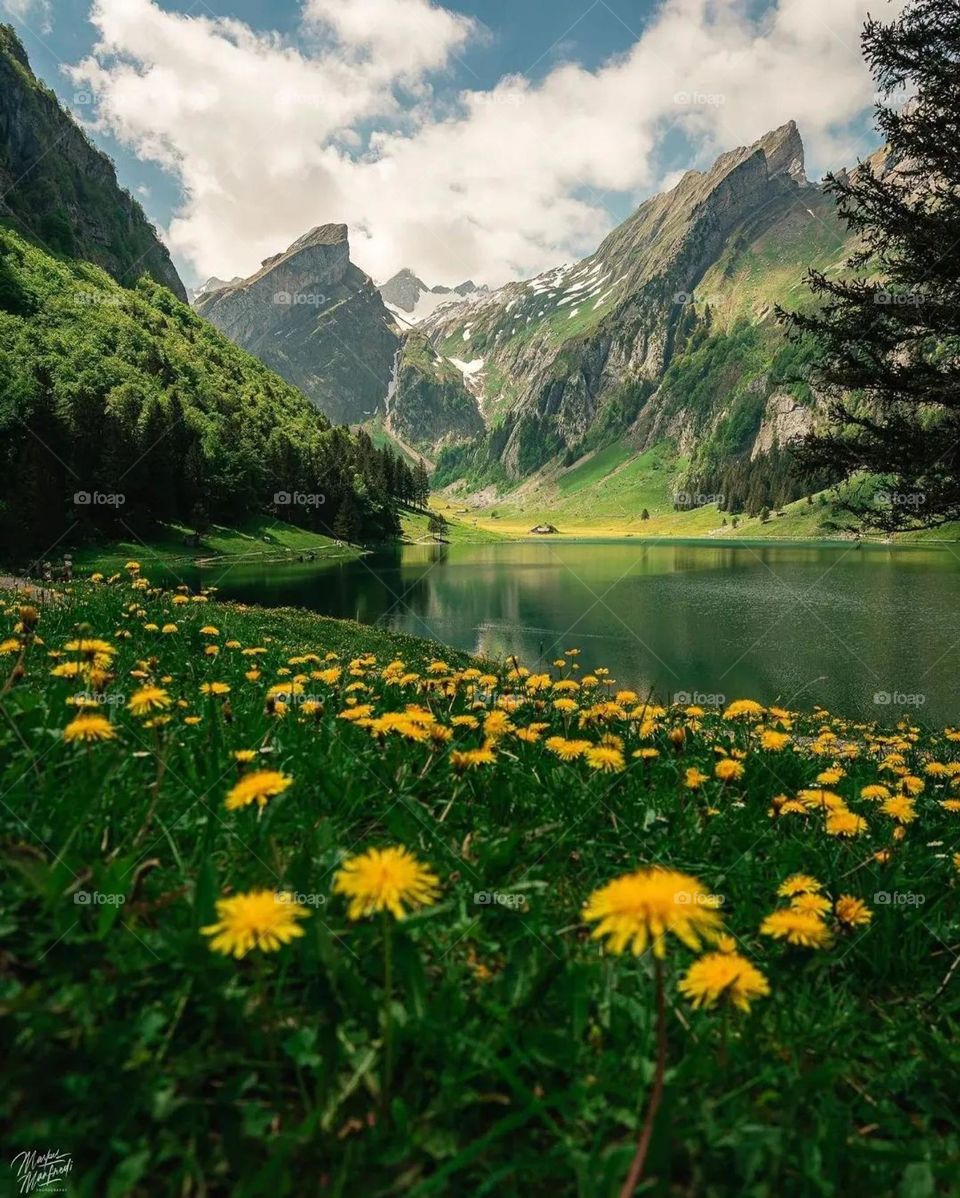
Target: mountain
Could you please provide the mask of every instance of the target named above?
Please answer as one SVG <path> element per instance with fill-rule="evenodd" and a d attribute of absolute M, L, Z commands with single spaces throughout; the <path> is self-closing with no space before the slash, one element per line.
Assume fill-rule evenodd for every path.
<path fill-rule="evenodd" d="M 187 294 L 165 248 L 135 199 L 119 187 L 112 162 L 96 148 L 51 91 L 33 75 L 25 50 L 10 25 L 0 25 L 0 220 L 38 240 L 49 252 L 96 263 L 123 285 L 131 288 L 144 272 L 184 301 Z"/>
<path fill-rule="evenodd" d="M 138 206 L 118 187 L 111 163 L 94 149 L 34 77 L 19 43 L 4 29 L 0 38 L 0 161 L 6 217 L 0 220 L 0 551 L 8 561 L 105 535 L 125 540 L 148 537 L 158 520 L 202 530 L 212 521 L 235 523 L 253 516 L 294 517 L 296 524 L 353 540 L 374 540 L 399 533 L 397 507 L 414 495 L 414 477 L 405 462 L 361 433 L 334 427 L 302 393 L 232 342 L 179 298 L 184 290 Z M 24 157 L 39 151 L 41 135 L 49 138 L 32 170 Z M 135 260 L 138 252 L 150 269 L 145 273 Z"/>
<path fill-rule="evenodd" d="M 471 295 L 488 292 L 487 286 L 478 286 L 472 281 L 466 281 L 453 288 L 438 285 L 430 287 L 426 284 L 408 268 L 404 268 L 390 279 L 379 286 L 380 293 L 387 306 L 398 319 L 402 327 L 416 325 L 444 305 L 454 304 Z"/>
<path fill-rule="evenodd" d="M 445 446 L 480 436 L 485 428 L 476 398 L 467 387 L 464 372 L 470 364 L 444 358 L 427 339 L 413 330 L 407 336 L 385 401 L 384 424 L 387 432 L 403 444 L 431 453 Z"/>
<path fill-rule="evenodd" d="M 229 337 L 296 386 L 336 423 L 359 423 L 373 415 L 382 404 L 393 374 L 394 360 L 401 343 L 400 334 L 371 279 L 350 261 L 347 225 L 329 224 L 312 229 L 283 252 L 263 261 L 260 270 L 237 284 L 199 296 L 195 309 Z"/>
<path fill-rule="evenodd" d="M 638 456 L 658 445 L 666 447 L 677 487 L 719 493 L 725 484 L 760 499 L 763 473 L 782 478 L 768 460 L 816 419 L 816 398 L 797 376 L 803 366 L 801 352 L 787 343 L 775 319 L 775 306 L 807 303 L 803 275 L 811 265 L 829 272 L 840 268 L 851 246 L 831 198 L 805 178 L 803 140 L 791 121 L 752 144 L 721 155 L 709 171 L 688 171 L 671 191 L 649 198 L 586 259 L 437 311 L 417 328 L 443 360 L 460 363 L 464 385 L 475 397 L 487 430 L 479 438 L 441 453 L 435 481 L 467 492 L 495 483 L 502 492 L 537 474 L 557 479 L 585 457 L 614 442 Z"/>
<path fill-rule="evenodd" d="M 202 296 L 207 295 L 215 291 L 240 284 L 244 280 L 239 276 L 235 276 L 231 281 L 226 281 L 213 276 L 208 279 L 198 287 L 186 289 L 189 302 L 193 304 Z"/>

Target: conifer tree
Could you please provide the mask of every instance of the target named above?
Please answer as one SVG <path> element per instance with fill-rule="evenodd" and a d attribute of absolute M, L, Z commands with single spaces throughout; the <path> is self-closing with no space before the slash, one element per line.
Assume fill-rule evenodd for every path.
<path fill-rule="evenodd" d="M 862 244 L 843 279 L 811 271 L 807 280 L 822 306 L 809 314 L 781 314 L 797 338 L 811 338 L 819 353 L 811 382 L 829 397 L 831 427 L 810 436 L 800 449 L 804 465 L 872 479 L 869 485 L 851 487 L 844 505 L 870 524 L 888 529 L 934 525 L 960 517 L 960 86 L 960 6 L 956 0 L 915 0 L 891 23 L 869 18 L 862 34 L 864 54 L 885 103 L 878 106 L 878 123 L 887 143 L 884 151 L 851 172 L 828 176 L 827 189 L 835 195 L 841 216 Z"/>

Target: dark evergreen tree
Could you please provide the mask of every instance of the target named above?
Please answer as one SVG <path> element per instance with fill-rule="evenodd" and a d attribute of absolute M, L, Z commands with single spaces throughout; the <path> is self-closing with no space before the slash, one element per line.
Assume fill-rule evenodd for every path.
<path fill-rule="evenodd" d="M 429 477 L 423 460 L 419 458 L 413 472 L 413 503 L 420 508 L 425 508 L 429 502 L 430 488 Z"/>
<path fill-rule="evenodd" d="M 842 505 L 870 524 L 888 529 L 934 525 L 960 517 L 960 86 L 960 4 L 955 0 L 913 0 L 899 17 L 888 23 L 869 18 L 862 33 L 863 52 L 886 103 L 878 106 L 878 122 L 886 141 L 886 151 L 850 173 L 828 176 L 828 189 L 836 196 L 840 215 L 860 237 L 862 249 L 850 263 L 853 273 L 837 280 L 811 270 L 808 282 L 822 306 L 809 314 L 782 314 L 795 338 L 810 338 L 818 352 L 811 378 L 830 398 L 831 428 L 808 438 L 801 452 L 806 467 L 827 468 L 846 476 L 874 476 L 868 486 L 852 487 Z M 912 97 L 900 107 L 891 102 L 899 94 Z"/>

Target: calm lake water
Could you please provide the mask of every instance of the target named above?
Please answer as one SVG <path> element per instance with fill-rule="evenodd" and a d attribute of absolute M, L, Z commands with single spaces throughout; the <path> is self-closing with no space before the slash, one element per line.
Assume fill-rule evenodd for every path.
<path fill-rule="evenodd" d="M 294 605 L 434 639 L 449 645 L 497 658 L 515 654 L 531 669 L 579 646 L 584 669 L 605 665 L 621 684 L 668 699 L 677 695 L 743 697 L 807 708 L 817 703 L 851 717 L 889 722 L 904 715 L 927 722 L 960 722 L 960 548 L 909 549 L 642 543 L 620 541 L 511 543 L 469 546 L 403 546 L 342 564 L 236 565 L 190 572 L 184 580 L 219 586 L 221 596 L 266 605 Z"/>

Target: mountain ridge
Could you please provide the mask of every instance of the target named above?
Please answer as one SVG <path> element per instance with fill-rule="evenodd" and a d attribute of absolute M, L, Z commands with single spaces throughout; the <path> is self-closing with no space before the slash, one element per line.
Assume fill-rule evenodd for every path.
<path fill-rule="evenodd" d="M 625 438 L 640 454 L 661 439 L 669 439 L 687 462 L 688 477 L 718 475 L 718 462 L 759 461 L 752 450 L 764 421 L 768 452 L 781 446 L 777 430 L 795 436 L 816 419 L 817 397 L 787 377 L 785 340 L 774 320 L 774 306 L 781 301 L 804 303 L 802 278 L 808 266 L 837 269 L 850 241 L 829 196 L 806 179 L 802 138 L 793 120 L 749 144 L 721 154 L 707 171 L 687 171 L 673 188 L 646 200 L 587 257 L 433 314 L 419 328 L 442 357 L 468 359 L 473 368 L 464 383 L 476 396 L 487 430 L 474 444 L 451 447 L 438 458 L 437 485 L 456 483 L 462 494 L 494 482 L 508 490 L 556 459 L 571 464 L 598 444 Z M 708 399 L 699 394 L 693 375 L 699 370 L 710 373 L 714 388 Z M 792 395 L 806 414 L 782 420 L 785 393 Z"/>
<path fill-rule="evenodd" d="M 340 222 L 314 226 L 281 252 L 265 259 L 258 270 L 238 283 L 199 296 L 195 309 L 235 342 L 252 353 L 301 390 L 335 423 L 362 423 L 381 407 L 393 374 L 394 360 L 400 347 L 400 334 L 371 279 L 351 262 L 348 227 Z"/>
<path fill-rule="evenodd" d="M 77 121 L 33 72 L 24 48 L 11 25 L 0 24 L 0 207 L 0 216 L 53 252 L 89 261 L 104 269 L 123 285 L 132 288 L 143 273 L 170 289 L 178 299 L 186 301 L 187 293 L 166 249 L 137 201 L 119 186 L 114 165 L 89 139 Z"/>

